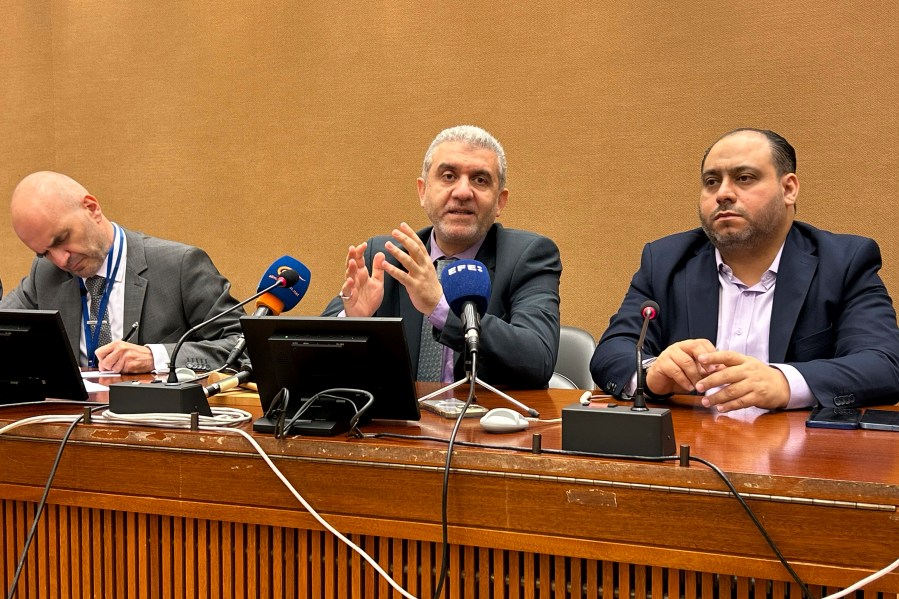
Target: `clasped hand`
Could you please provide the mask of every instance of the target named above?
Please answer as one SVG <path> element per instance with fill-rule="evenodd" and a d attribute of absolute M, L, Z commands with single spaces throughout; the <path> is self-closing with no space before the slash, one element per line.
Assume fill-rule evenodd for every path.
<path fill-rule="evenodd" d="M 789 383 L 781 371 L 749 356 L 732 351 L 718 351 L 708 339 L 692 339 L 678 342 L 665 349 L 652 364 L 646 373 L 646 387 L 655 394 L 684 393 L 695 391 L 699 393 L 709 393 L 701 400 L 705 407 L 714 407 L 721 413 L 752 406 L 767 409 L 786 408 L 790 395 Z"/>

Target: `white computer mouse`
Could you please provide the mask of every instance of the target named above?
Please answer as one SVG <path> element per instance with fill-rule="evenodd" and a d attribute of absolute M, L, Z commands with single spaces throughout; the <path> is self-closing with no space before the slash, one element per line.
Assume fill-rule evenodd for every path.
<path fill-rule="evenodd" d="M 483 428 L 489 432 L 498 433 L 519 431 L 525 429 L 529 426 L 529 421 L 521 414 L 509 408 L 494 408 L 489 411 L 480 419 L 480 423 Z"/>

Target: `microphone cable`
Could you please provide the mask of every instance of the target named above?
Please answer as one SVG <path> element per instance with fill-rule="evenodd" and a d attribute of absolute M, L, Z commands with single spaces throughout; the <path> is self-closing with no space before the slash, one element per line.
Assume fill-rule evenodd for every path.
<path fill-rule="evenodd" d="M 462 421 L 475 396 L 477 365 L 477 353 L 472 351 L 471 360 L 471 372 L 469 392 L 468 397 L 455 421 L 449 440 L 443 476 L 441 510 L 442 548 L 441 568 L 438 576 L 434 599 L 439 599 L 448 573 L 449 552 L 448 529 L 448 487 L 454 443 Z"/>
<path fill-rule="evenodd" d="M 716 465 L 702 458 L 690 455 L 688 460 L 705 465 L 719 478 L 723 481 L 730 493 L 736 498 L 777 558 L 800 588 L 805 599 L 812 599 L 812 595 L 804 582 L 791 566 L 748 504 L 724 472 Z M 534 453 L 533 448 L 527 447 L 488 444 L 477 442 L 455 440 L 460 416 L 449 439 L 439 437 L 419 435 L 406 435 L 395 433 L 377 433 L 365 435 L 364 438 L 385 438 L 432 441 L 449 444 L 447 459 L 444 475 L 444 497 L 442 519 L 445 549 L 447 544 L 446 527 L 446 494 L 450 457 L 453 445 L 500 450 L 509 450 L 519 452 Z M 680 460 L 680 455 L 651 457 L 647 456 L 635 456 L 620 454 L 600 454 L 567 450 L 541 449 L 540 453 L 556 455 L 578 456 L 630 461 L 658 463 Z M 856 584 L 866 584 L 888 573 L 899 566 L 899 560 L 883 570 Z M 438 583 L 438 590 L 434 597 L 439 598 L 441 579 Z M 844 596 L 837 593 L 834 598 Z M 441 577 L 446 574 L 442 571 Z"/>
<path fill-rule="evenodd" d="M 23 425 L 39 423 L 70 423 L 62 439 L 53 463 L 41 497 L 36 507 L 35 513 L 32 524 L 26 537 L 16 568 L 13 579 L 8 590 L 7 599 L 11 599 L 15 596 L 18 582 L 24 567 L 27 555 L 35 534 L 42 514 L 65 447 L 76 427 L 86 416 L 82 414 L 77 416 L 69 415 L 46 415 L 22 419 L 0 428 L 0 436 Z M 101 409 L 106 405 L 100 405 L 87 409 L 91 412 Z"/>
<path fill-rule="evenodd" d="M 244 430 L 233 427 L 253 419 L 250 413 L 236 408 L 213 407 L 213 417 L 200 416 L 198 430 L 233 433 L 241 435 L 264 461 L 282 483 L 300 503 L 322 526 L 364 559 L 370 565 L 399 593 L 408 599 L 418 599 L 400 585 L 366 552 L 337 530 L 319 514 L 294 487 L 252 436 Z M 48 415 L 25 418 L 0 428 L 0 436 L 18 427 L 29 424 L 66 422 L 71 423 L 63 438 L 35 514 L 32 526 L 25 543 L 7 599 L 14 597 L 17 584 L 26 560 L 27 553 L 34 536 L 64 449 L 74 429 L 86 416 L 82 415 Z M 107 409 L 101 414 L 102 422 L 168 428 L 190 428 L 191 414 L 161 413 L 133 414 L 124 415 L 111 412 Z M 88 408 L 91 413 L 108 407 L 107 403 Z M 356 413 L 360 416 L 371 404 L 372 400 Z"/>

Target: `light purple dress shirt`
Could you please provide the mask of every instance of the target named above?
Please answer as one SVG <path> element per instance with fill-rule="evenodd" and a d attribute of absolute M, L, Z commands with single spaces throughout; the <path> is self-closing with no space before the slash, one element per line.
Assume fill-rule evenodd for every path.
<path fill-rule="evenodd" d="M 462 252 L 448 257 L 439 247 L 432 228 L 430 240 L 430 256 L 432 263 L 441 258 L 447 257 L 462 260 L 474 260 L 486 237 L 483 237 L 472 246 Z M 434 328 L 442 331 L 446 323 L 450 309 L 446 297 L 442 296 L 436 308 L 427 318 Z M 441 382 L 454 382 L 454 367 L 456 354 L 451 348 L 443 346 L 443 365 L 441 377 Z"/>

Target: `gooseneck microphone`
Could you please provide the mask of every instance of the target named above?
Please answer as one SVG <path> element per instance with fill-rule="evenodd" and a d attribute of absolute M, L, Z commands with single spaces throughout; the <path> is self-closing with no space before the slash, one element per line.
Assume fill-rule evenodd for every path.
<path fill-rule="evenodd" d="M 646 300 L 641 306 L 640 310 L 642 321 L 642 325 L 636 346 L 637 383 L 633 399 L 632 411 L 648 411 L 645 399 L 645 372 L 643 366 L 643 355 L 642 351 L 649 322 L 657 317 L 659 311 L 659 307 L 657 303 L 651 300 Z"/>
<path fill-rule="evenodd" d="M 672 456 L 676 450 L 676 445 L 671 412 L 668 408 L 650 408 L 645 405 L 645 375 L 643 367 L 643 347 L 649 322 L 658 316 L 659 308 L 658 303 L 648 300 L 640 306 L 642 325 L 636 347 L 637 382 L 631 410 L 623 409 L 615 402 L 604 406 L 589 403 L 575 403 L 562 409 L 562 449 L 604 455 L 651 456 Z"/>
<path fill-rule="evenodd" d="M 207 399 L 209 391 L 194 380 L 179 384 L 175 365 L 178 352 L 185 341 L 198 330 L 204 327 L 267 293 L 282 293 L 300 283 L 301 275 L 292 265 L 299 265 L 304 273 L 305 281 L 301 288 L 304 293 L 309 281 L 308 270 L 297 261 L 285 257 L 275 262 L 267 273 L 272 275 L 256 294 L 197 325 L 189 329 L 178 341 L 170 356 L 170 368 L 167 380 L 164 384 L 153 383 L 145 384 L 135 381 L 113 384 L 109 386 L 109 408 L 111 412 L 123 414 L 132 414 L 153 412 L 174 413 L 198 413 L 205 416 L 213 415 Z M 246 378 L 250 374 L 239 374 L 236 379 Z"/>
<path fill-rule="evenodd" d="M 207 398 L 215 395 L 219 393 L 227 391 L 251 380 L 252 376 L 252 368 L 248 365 L 244 365 L 240 371 L 234 375 L 228 377 L 204 387 L 204 393 Z"/>
<path fill-rule="evenodd" d="M 301 301 L 308 289 L 311 279 L 311 272 L 306 266 L 296 259 L 289 256 L 282 256 L 271 265 L 264 274 L 257 288 L 257 292 L 263 292 L 256 300 L 256 309 L 252 316 L 277 316 L 292 309 Z M 266 291 L 267 287 L 279 277 L 280 269 L 289 268 L 297 272 L 299 278 L 296 283 L 288 287 L 279 287 Z M 245 335 L 241 333 L 237 342 L 220 369 L 234 368 L 246 345 Z"/>
<path fill-rule="evenodd" d="M 479 352 L 480 319 L 486 312 L 491 290 L 491 283 L 489 273 L 485 265 L 477 260 L 459 260 L 447 265 L 440 277 L 445 297 L 452 311 L 461 319 L 466 343 L 466 366 L 471 365 L 471 357 Z"/>
<path fill-rule="evenodd" d="M 167 384 L 178 384 L 175 368 L 177 354 L 185 341 L 198 330 L 217 320 L 252 301 L 277 288 L 286 288 L 291 287 L 300 281 L 300 276 L 298 272 L 290 267 L 278 267 L 277 262 L 273 265 L 277 270 L 277 276 L 273 283 L 259 291 L 249 298 L 237 304 L 205 321 L 198 324 L 186 331 L 177 343 L 170 357 L 170 366 Z"/>

